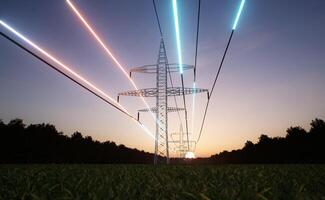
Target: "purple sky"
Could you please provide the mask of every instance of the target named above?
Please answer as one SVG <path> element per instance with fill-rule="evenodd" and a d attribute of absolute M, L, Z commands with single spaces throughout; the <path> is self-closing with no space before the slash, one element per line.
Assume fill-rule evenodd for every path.
<path fill-rule="evenodd" d="M 325 119 L 325 25 L 325 0 L 247 0 L 218 83 L 215 88 L 201 141 L 198 145 L 196 155 L 207 156 L 220 151 L 241 148 L 247 140 L 256 141 L 260 134 L 267 134 L 271 136 L 283 136 L 289 126 L 300 125 L 307 129 L 311 120 L 317 117 Z M 122 114 L 4 39 L 0 37 L 0 118 L 5 122 L 17 117 L 24 119 L 26 123 L 37 123 L 48 122 L 56 125 L 58 130 L 71 134 L 77 130 L 98 140 L 111 140 L 121 144 L 152 152 L 154 143 L 136 124 Z M 105 54 L 71 11 L 65 1 L 22 0 L 2 0 L 0 4 L 0 19 L 6 22 L 46 49 L 65 63 L 114 97 L 119 92 L 132 89 L 131 85 L 110 59 Z M 98 0 L 94 1 L 76 0 L 75 3 L 110 47 L 116 56 L 127 69 L 156 62 L 160 38 L 151 0 Z M 230 32 L 240 0 L 202 0 L 202 10 L 197 73 L 197 86 L 203 88 L 210 88 Z M 178 0 L 183 57 L 184 63 L 193 65 L 195 45 L 197 0 Z M 160 1 L 157 4 L 166 43 L 170 63 L 177 61 L 176 46 L 171 1 Z M 206 95 L 198 95 L 195 126 L 193 137 L 197 137 L 206 99 Z M 120 101 L 134 114 L 144 106 L 140 99 L 124 96 Z M 133 79 L 141 87 L 154 87 L 155 76 L 136 74 Z M 177 114 L 170 114 L 170 132 L 178 131 Z M 154 127 L 149 115 L 144 114 L 143 120 L 153 133 Z M 191 86 L 193 72 L 185 72 L 186 86 Z M 179 86 L 179 75 L 175 74 L 174 79 Z M 186 99 L 190 108 L 191 96 Z M 149 99 L 150 104 L 154 105 L 153 99 Z"/>

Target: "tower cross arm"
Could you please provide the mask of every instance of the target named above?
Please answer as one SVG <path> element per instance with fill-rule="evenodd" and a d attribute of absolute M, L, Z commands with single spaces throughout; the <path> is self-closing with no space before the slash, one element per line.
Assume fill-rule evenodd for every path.
<path fill-rule="evenodd" d="M 146 65 L 138 67 L 135 67 L 130 70 L 130 73 L 135 73 L 133 72 L 142 73 L 156 74 L 157 72 L 157 64 L 153 64 L 151 65 Z M 176 72 L 180 72 L 180 64 L 176 63 L 172 63 L 167 65 L 170 67 L 166 70 L 168 70 L 172 73 Z M 193 65 L 183 64 L 183 70 L 187 70 L 194 69 L 194 67 Z"/>
<path fill-rule="evenodd" d="M 168 107 L 167 110 L 167 112 L 173 112 L 182 111 L 186 110 L 184 108 L 172 107 Z M 152 107 L 154 108 L 150 108 L 150 110 L 147 108 L 141 109 L 137 111 L 141 112 L 148 112 L 150 111 L 156 113 L 158 109 L 156 108 L 158 107 Z"/>
<path fill-rule="evenodd" d="M 145 88 L 147 89 L 143 89 L 128 91 L 119 93 L 118 96 L 125 96 L 150 97 L 155 97 L 157 96 L 159 91 L 158 90 L 157 88 Z M 183 95 L 183 91 L 182 87 L 168 87 L 167 90 L 167 96 L 179 96 Z M 187 95 L 198 93 L 208 92 L 208 89 L 194 88 L 184 88 L 184 94 Z"/>

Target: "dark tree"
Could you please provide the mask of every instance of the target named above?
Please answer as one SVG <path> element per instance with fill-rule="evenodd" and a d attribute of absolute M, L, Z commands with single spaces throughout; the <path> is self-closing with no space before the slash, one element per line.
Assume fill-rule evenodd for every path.
<path fill-rule="evenodd" d="M 152 163 L 153 159 L 153 154 L 148 153 L 134 149 L 127 148 L 123 145 L 118 146 L 113 142 L 108 141 L 104 142 L 95 141 L 89 136 L 83 137 L 80 132 L 75 132 L 69 137 L 56 130 L 55 126 L 48 124 L 32 124 L 27 127 L 26 126 L 21 119 L 13 119 L 8 124 L 4 124 L 0 119 L 0 163 Z"/>
<path fill-rule="evenodd" d="M 320 119 L 316 119 L 311 122 L 311 130 L 308 132 L 299 126 L 287 128 L 287 132 L 286 137 L 277 137 L 271 138 L 263 133 L 259 138 L 259 140 L 255 145 L 251 141 L 247 141 L 242 149 L 229 152 L 225 151 L 210 157 L 210 163 L 325 163 L 325 155 L 324 151 L 325 141 L 325 122 Z"/>
<path fill-rule="evenodd" d="M 56 130 L 55 126 L 48 124 L 32 124 L 26 127 L 21 119 L 15 119 L 6 124 L 0 120 L 0 163 L 152 163 L 153 159 L 153 154 L 129 148 L 123 145 L 117 145 L 111 141 L 100 142 L 92 139 L 90 136 L 83 137 L 80 132 L 75 132 L 69 137 Z M 225 151 L 205 159 L 197 159 L 190 162 L 186 161 L 185 163 L 270 163 L 325 163 L 325 155 L 324 151 L 325 139 L 325 122 L 320 119 L 316 119 L 311 122 L 311 127 L 308 132 L 299 126 L 287 128 L 287 133 L 285 137 L 276 137 L 272 138 L 263 133 L 260 137 L 256 144 L 248 140 L 242 149 L 230 151 Z M 175 163 L 184 163 L 183 159 L 171 159 Z"/>

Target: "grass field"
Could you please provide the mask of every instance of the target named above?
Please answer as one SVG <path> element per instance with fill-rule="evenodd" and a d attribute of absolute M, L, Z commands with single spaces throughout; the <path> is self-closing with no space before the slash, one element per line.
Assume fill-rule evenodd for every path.
<path fill-rule="evenodd" d="M 325 199 L 325 165 L 232 165 L 210 166 L 160 166 L 156 167 L 149 165 L 29 165 L 0 165 L 0 199 L 118 199 Z"/>

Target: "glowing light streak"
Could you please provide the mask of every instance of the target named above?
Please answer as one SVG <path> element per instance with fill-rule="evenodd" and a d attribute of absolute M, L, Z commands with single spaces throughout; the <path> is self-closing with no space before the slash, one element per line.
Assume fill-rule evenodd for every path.
<path fill-rule="evenodd" d="M 143 130 L 155 140 L 156 140 L 155 136 L 153 135 L 145 125 L 139 122 L 140 123 L 138 123 Z M 134 120 L 137 122 L 139 121 Z"/>
<path fill-rule="evenodd" d="M 180 73 L 183 74 L 183 64 L 182 60 L 181 43 L 180 38 L 179 21 L 177 5 L 177 1 L 175 0 L 173 0 L 173 10 L 175 26 L 176 38 L 177 47 L 178 57 L 180 68 Z"/>
<path fill-rule="evenodd" d="M 102 95 L 103 96 L 107 98 L 119 107 L 133 119 L 133 121 L 137 122 L 144 131 L 150 136 L 155 139 L 154 135 L 141 123 L 134 118 L 132 116 L 125 108 L 114 99 L 93 84 L 71 69 L 66 65 L 62 62 L 60 61 L 45 50 L 20 33 L 10 26 L 4 22 L 0 20 L 0 24 L 5 28 L 33 47 L 37 50 L 62 68 L 67 71 L 78 79 L 86 85 Z"/>
<path fill-rule="evenodd" d="M 128 73 L 116 58 L 102 40 L 97 34 L 94 30 L 89 24 L 85 18 L 73 4 L 70 0 L 66 0 L 66 1 L 70 7 L 82 22 L 83 24 L 87 29 L 100 45 L 109 56 L 123 73 L 125 76 L 130 82 L 134 88 L 134 89 L 138 90 L 138 88 L 134 81 L 131 79 Z M 150 107 L 146 101 L 143 96 L 140 96 L 143 102 L 148 109 L 154 120 L 159 125 L 162 129 L 162 127 L 154 114 L 150 109 Z"/>
<path fill-rule="evenodd" d="M 202 122 L 198 138 L 196 144 L 197 145 L 200 140 L 202 132 L 206 118 L 207 113 L 209 105 L 210 100 L 212 95 L 221 70 L 229 48 L 231 42 L 236 28 L 241 14 L 245 3 L 245 0 L 242 0 L 234 22 L 230 36 L 222 58 L 220 64 L 215 78 L 211 89 L 204 113 Z M 194 150 L 196 147 L 195 145 L 195 147 Z"/>
<path fill-rule="evenodd" d="M 7 24 L 2 21 L 0 21 L 1 26 L 2 25 L 13 33 L 20 38 L 26 42 L 37 50 L 44 55 L 57 64 L 70 73 L 76 77 L 84 83 L 89 86 L 96 91 L 107 98 L 112 101 L 129 114 L 123 106 L 122 106 L 114 100 L 114 99 L 98 88 L 90 82 L 74 71 L 57 59 L 50 54 L 46 51 L 27 38 L 17 31 Z"/>
<path fill-rule="evenodd" d="M 242 0 L 238 11 L 236 17 L 235 21 L 233 25 L 233 28 L 231 29 L 235 30 L 236 28 L 241 14 L 245 3 L 245 0 Z"/>

